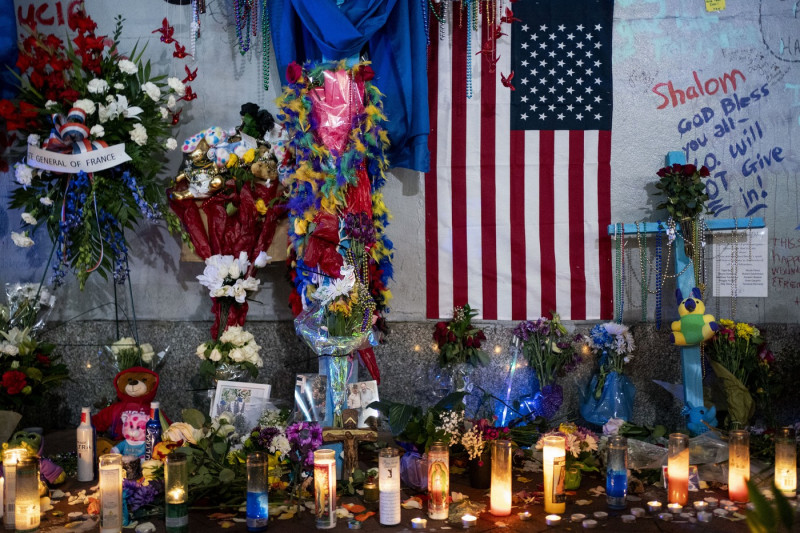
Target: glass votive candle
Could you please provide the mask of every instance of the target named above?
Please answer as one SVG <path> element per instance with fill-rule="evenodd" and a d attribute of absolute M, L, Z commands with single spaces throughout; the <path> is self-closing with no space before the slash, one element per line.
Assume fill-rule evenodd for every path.
<path fill-rule="evenodd" d="M 428 455 L 428 490 L 429 494 L 428 511 L 428 518 L 435 520 L 447 520 L 449 513 L 449 450 L 447 444 L 437 441 L 431 445 Z"/>
<path fill-rule="evenodd" d="M 122 528 L 122 489 L 123 475 L 122 456 L 118 454 L 106 454 L 99 457 L 99 473 L 100 515 L 100 533 L 118 533 Z"/>
<path fill-rule="evenodd" d="M 680 504 L 676 503 L 669 503 L 667 507 L 668 511 L 674 514 L 677 514 L 683 511 L 683 506 Z"/>
<path fill-rule="evenodd" d="M 397 449 L 387 447 L 380 450 L 379 457 L 379 524 L 387 526 L 396 525 L 400 523 L 401 519 L 401 491 L 400 468 L 400 459 Z"/>
<path fill-rule="evenodd" d="M 413 518 L 411 521 L 412 529 L 425 529 L 427 526 L 427 519 L 418 517 L 417 518 Z"/>
<path fill-rule="evenodd" d="M 246 521 L 248 531 L 257 532 L 266 530 L 268 526 L 269 515 L 268 492 L 268 458 L 264 452 L 253 452 L 247 456 L 246 462 L 247 476 Z"/>
<path fill-rule="evenodd" d="M 612 436 L 608 442 L 606 482 L 606 492 L 607 504 L 610 509 L 618 510 L 627 508 L 627 500 L 626 502 L 628 479 L 628 451 L 627 438 L 620 436 Z"/>
<path fill-rule="evenodd" d="M 544 508 L 545 512 L 554 514 L 565 512 L 566 495 L 564 491 L 564 486 L 563 479 L 565 466 L 566 456 L 565 448 L 566 444 L 566 440 L 564 436 L 551 435 L 543 437 L 543 467 L 544 489 Z"/>
<path fill-rule="evenodd" d="M 507 440 L 494 440 L 492 444 L 491 484 L 490 493 L 490 513 L 496 516 L 506 516 L 511 513 L 512 493 L 512 449 L 511 442 Z"/>
<path fill-rule="evenodd" d="M 314 452 L 314 480 L 316 529 L 331 529 L 336 527 L 336 466 L 335 451 L 331 449 L 319 449 Z"/>
<path fill-rule="evenodd" d="M 705 501 L 695 501 L 694 503 L 693 501 L 693 506 L 696 511 L 707 511 L 709 508 L 709 503 Z"/>
<path fill-rule="evenodd" d="M 794 430 L 790 427 L 783 427 L 778 430 L 775 439 L 775 470 L 774 475 L 776 488 L 787 498 L 793 498 L 796 496 L 797 482 L 797 444 Z"/>
<path fill-rule="evenodd" d="M 668 502 L 686 505 L 688 501 L 689 454 L 688 444 L 689 440 L 686 435 L 678 433 L 674 433 L 669 436 L 668 451 Z"/>
<path fill-rule="evenodd" d="M 40 522 L 39 473 L 39 462 L 37 457 L 29 455 L 21 459 L 16 466 L 16 490 L 14 506 L 15 510 L 15 528 L 17 532 L 26 532 L 38 529 Z"/>
<path fill-rule="evenodd" d="M 168 533 L 188 533 L 188 463 L 186 455 L 177 451 L 173 451 L 165 459 L 164 473 L 165 479 L 164 484 L 165 496 L 165 525 Z"/>
<path fill-rule="evenodd" d="M 363 488 L 363 497 L 365 503 L 377 503 L 379 499 L 379 491 L 378 484 L 373 481 L 369 481 L 364 483 Z"/>
<path fill-rule="evenodd" d="M 729 498 L 735 502 L 745 502 L 749 501 L 747 482 L 750 476 L 749 432 L 745 430 L 733 430 L 729 432 L 729 440 L 728 444 L 729 454 L 728 476 Z"/>
<path fill-rule="evenodd" d="M 9 448 L 3 452 L 4 485 L 3 488 L 3 499 L 5 506 L 3 516 L 3 522 L 5 529 L 15 530 L 15 509 L 16 485 L 16 468 L 19 461 L 28 455 L 27 449 L 21 448 Z"/>

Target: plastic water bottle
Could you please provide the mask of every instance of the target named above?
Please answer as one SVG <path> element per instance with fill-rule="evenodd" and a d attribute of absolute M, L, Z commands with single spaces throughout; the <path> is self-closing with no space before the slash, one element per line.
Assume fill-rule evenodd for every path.
<path fill-rule="evenodd" d="M 83 482 L 93 481 L 95 476 L 96 452 L 95 441 L 96 443 L 96 434 L 95 429 L 91 422 L 91 407 L 82 407 L 81 414 L 81 421 L 77 429 L 77 477 L 78 481 Z"/>
<path fill-rule="evenodd" d="M 151 402 L 150 407 L 150 419 L 146 424 L 145 447 L 145 460 L 149 460 L 152 459 L 154 448 L 162 439 L 162 432 L 159 409 L 160 405 L 159 402 Z"/>

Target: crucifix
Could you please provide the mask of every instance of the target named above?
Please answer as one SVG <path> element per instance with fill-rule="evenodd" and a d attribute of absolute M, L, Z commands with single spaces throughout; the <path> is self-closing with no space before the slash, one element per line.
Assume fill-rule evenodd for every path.
<path fill-rule="evenodd" d="M 685 405 L 688 411 L 704 407 L 702 363 L 700 345 L 699 345 L 681 347 L 682 373 Z M 684 239 L 680 231 L 676 230 L 674 244 L 675 251 L 674 258 L 675 272 L 677 276 L 676 285 L 683 295 L 690 295 L 695 285 L 695 273 L 692 261 L 685 252 Z M 762 228 L 766 226 L 763 218 L 739 218 L 737 219 L 714 219 L 705 221 L 706 228 L 710 231 L 731 230 L 736 230 L 740 228 Z M 664 228 L 661 223 L 646 222 L 635 224 L 625 224 L 609 225 L 608 230 L 609 234 L 613 235 L 621 229 L 622 235 L 639 233 L 654 234 L 662 232 Z M 680 151 L 670 151 L 666 157 L 666 165 L 686 163 L 684 152 Z M 713 425 L 711 420 L 705 420 Z M 730 280 L 735 284 L 737 280 Z"/>
<path fill-rule="evenodd" d="M 323 442 L 328 443 L 341 442 L 343 446 L 343 451 L 344 457 L 342 471 L 342 479 L 347 479 L 352 473 L 358 465 L 358 445 L 362 442 L 376 442 L 378 434 L 376 429 L 368 428 L 357 428 L 358 412 L 356 409 L 346 409 L 342 411 L 343 428 L 333 427 L 323 428 Z"/>

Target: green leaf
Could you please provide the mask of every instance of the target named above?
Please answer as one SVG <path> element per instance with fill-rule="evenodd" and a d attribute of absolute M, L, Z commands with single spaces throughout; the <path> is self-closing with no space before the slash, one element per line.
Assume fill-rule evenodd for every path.
<path fill-rule="evenodd" d="M 794 520 L 795 516 L 795 511 L 790 505 L 787 498 L 783 494 L 774 484 L 773 486 L 773 493 L 775 497 L 775 503 L 777 508 L 778 518 L 781 524 L 789 531 L 793 531 Z"/>
<path fill-rule="evenodd" d="M 189 424 L 196 429 L 201 429 L 206 422 L 206 415 L 200 411 L 192 408 L 182 409 L 182 415 L 183 421 Z"/>
<path fill-rule="evenodd" d="M 454 409 L 457 404 L 463 404 L 464 397 L 466 396 L 467 392 L 463 391 L 458 392 L 454 392 L 449 394 L 443 398 L 436 404 L 435 409 L 440 410 L 450 410 Z"/>
<path fill-rule="evenodd" d="M 416 409 L 415 407 L 410 405 L 397 403 L 391 406 L 388 417 L 390 427 L 392 431 L 393 435 L 398 435 L 403 432 L 414 414 Z"/>
<path fill-rule="evenodd" d="M 235 473 L 232 469 L 224 468 L 219 472 L 219 478 L 220 482 L 224 483 L 228 483 L 232 482 L 235 478 Z"/>
<path fill-rule="evenodd" d="M 227 443 L 224 441 L 219 441 L 213 443 L 212 448 L 216 455 L 221 456 L 227 453 L 228 447 Z"/>
<path fill-rule="evenodd" d="M 755 507 L 755 510 L 748 514 L 747 521 L 751 531 L 758 532 L 768 532 L 775 531 L 776 525 L 776 518 L 772 507 L 763 494 L 758 489 L 756 485 L 752 480 L 748 480 L 747 483 L 749 496 Z M 751 517 L 754 518 L 751 524 Z"/>

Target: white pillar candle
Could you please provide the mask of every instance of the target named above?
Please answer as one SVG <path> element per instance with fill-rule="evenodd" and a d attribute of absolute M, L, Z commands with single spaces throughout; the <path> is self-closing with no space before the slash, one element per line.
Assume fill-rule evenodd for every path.
<path fill-rule="evenodd" d="M 99 462 L 100 524 L 100 533 L 118 533 L 122 527 L 122 485 L 123 479 L 122 456 L 118 454 L 105 454 L 100 457 Z"/>
<path fill-rule="evenodd" d="M 379 524 L 389 526 L 400 524 L 401 519 L 401 493 L 400 470 L 400 458 L 396 449 L 392 448 L 384 448 L 380 451 L 379 458 Z"/>
<path fill-rule="evenodd" d="M 490 494 L 490 513 L 496 516 L 506 516 L 511 513 L 512 493 L 512 455 L 511 442 L 504 440 L 494 440 L 492 445 L 491 485 Z"/>

